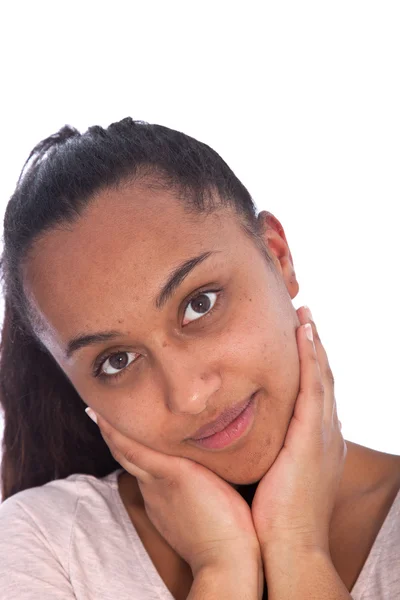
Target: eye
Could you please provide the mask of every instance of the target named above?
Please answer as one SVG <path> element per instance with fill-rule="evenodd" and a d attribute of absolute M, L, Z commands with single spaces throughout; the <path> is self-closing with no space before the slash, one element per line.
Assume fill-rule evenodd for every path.
<path fill-rule="evenodd" d="M 203 292 L 199 294 L 190 300 L 186 308 L 184 315 L 184 321 L 188 321 L 189 323 L 202 317 L 213 309 L 217 300 L 218 295 L 217 292 L 209 291 L 211 292 Z"/>
<path fill-rule="evenodd" d="M 140 355 L 136 353 L 123 350 L 119 351 L 115 351 L 105 356 L 100 356 L 96 361 L 93 367 L 93 376 L 105 380 L 114 380 L 123 375 L 123 374 L 136 359 Z M 188 301 L 184 315 L 184 325 L 185 325 L 206 316 L 216 309 L 219 302 L 219 294 L 223 290 L 219 289 L 214 291 L 205 291 L 197 294 Z M 129 354 L 132 358 L 130 360 L 126 358 Z"/>
<path fill-rule="evenodd" d="M 102 362 L 98 367 L 96 375 L 100 377 L 107 378 L 115 378 L 119 376 L 133 361 L 138 355 L 136 353 L 125 351 L 121 351 L 113 354 L 108 355 Z M 126 358 L 127 355 L 132 355 L 133 357 L 130 362 Z"/>

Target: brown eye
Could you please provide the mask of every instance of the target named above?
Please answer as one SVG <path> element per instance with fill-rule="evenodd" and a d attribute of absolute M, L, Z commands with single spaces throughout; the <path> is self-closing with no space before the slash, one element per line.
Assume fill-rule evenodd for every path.
<path fill-rule="evenodd" d="M 133 355 L 134 359 L 137 355 L 132 352 L 122 351 L 111 355 L 104 361 L 102 365 L 101 370 L 103 374 L 108 376 L 112 376 L 126 368 L 132 361 L 132 359 L 129 363 L 128 355 Z M 107 363 L 110 365 L 107 368 Z"/>
<path fill-rule="evenodd" d="M 184 320 L 190 322 L 196 320 L 200 318 L 205 314 L 209 312 L 214 306 L 217 299 L 217 293 L 213 292 L 204 292 L 193 298 L 188 304 L 184 316 Z"/>

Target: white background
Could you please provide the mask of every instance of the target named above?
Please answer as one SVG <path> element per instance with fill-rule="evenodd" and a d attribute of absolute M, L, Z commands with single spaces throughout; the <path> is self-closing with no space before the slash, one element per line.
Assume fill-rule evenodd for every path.
<path fill-rule="evenodd" d="M 268 1 L 136 2 L 13 2 L 3 3 L 1 18 L 1 157 L 0 197 L 2 216 L 25 159 L 35 144 L 67 123 L 83 131 L 93 124 L 106 125 L 127 116 L 175 128 L 204 141 L 220 153 L 253 195 L 259 209 L 268 209 L 282 222 L 291 251 L 301 289 L 294 306 L 310 305 L 336 379 L 336 397 L 345 439 L 387 452 L 400 455 L 399 325 L 398 308 L 400 110 L 400 4 L 396 1 Z"/>

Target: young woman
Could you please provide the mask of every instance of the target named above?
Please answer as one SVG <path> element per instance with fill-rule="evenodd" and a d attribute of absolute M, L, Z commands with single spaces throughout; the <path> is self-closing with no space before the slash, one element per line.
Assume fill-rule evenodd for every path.
<path fill-rule="evenodd" d="M 181 132 L 127 118 L 104 129 L 95 125 L 82 135 L 68 125 L 34 147 L 5 212 L 2 264 L 5 305 L 0 364 L 1 398 L 5 419 L 0 516 L 0 596 L 9 600 L 55 599 L 104 600 L 294 599 L 393 599 L 400 596 L 400 457 L 378 452 L 343 439 L 336 409 L 333 375 L 315 323 L 306 307 L 295 310 L 292 303 L 299 289 L 285 232 L 277 218 L 265 211 L 257 215 L 250 194 L 215 151 Z"/>

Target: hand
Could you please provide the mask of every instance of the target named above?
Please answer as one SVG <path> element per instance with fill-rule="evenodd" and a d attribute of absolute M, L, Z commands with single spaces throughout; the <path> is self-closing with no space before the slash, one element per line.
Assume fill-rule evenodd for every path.
<path fill-rule="evenodd" d="M 253 520 L 262 550 L 276 541 L 299 545 L 305 548 L 319 548 L 329 553 L 329 527 L 338 488 L 343 472 L 347 448 L 341 433 L 341 426 L 338 419 L 334 394 L 334 381 L 326 353 L 319 338 L 315 324 L 308 315 L 306 309 L 302 307 L 297 312 L 301 325 L 311 321 L 314 343 L 307 338 L 304 327 L 300 326 L 296 332 L 300 361 L 300 389 L 283 446 L 274 463 L 259 483 L 252 504 Z"/>
<path fill-rule="evenodd" d="M 262 571 L 261 553 L 250 510 L 247 504 L 234 488 L 211 471 L 189 459 L 167 455 L 149 448 L 123 435 L 109 424 L 104 418 L 96 415 L 101 433 L 113 456 L 122 467 L 137 479 L 144 501 L 147 514 L 158 531 L 170 545 L 190 566 L 194 576 L 204 567 L 219 565 L 236 567 L 241 558 L 255 558 L 254 564 L 258 562 Z"/>

